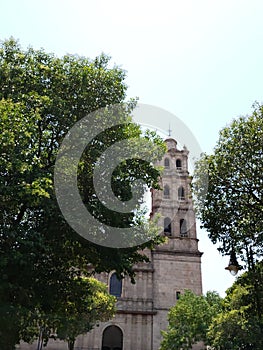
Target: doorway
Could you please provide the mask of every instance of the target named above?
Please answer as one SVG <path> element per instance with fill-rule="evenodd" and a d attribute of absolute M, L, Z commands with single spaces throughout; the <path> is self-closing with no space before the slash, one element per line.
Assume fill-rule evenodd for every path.
<path fill-rule="evenodd" d="M 119 327 L 115 326 L 109 326 L 104 330 L 102 340 L 102 350 L 122 350 L 123 348 L 123 333 L 121 329 Z"/>

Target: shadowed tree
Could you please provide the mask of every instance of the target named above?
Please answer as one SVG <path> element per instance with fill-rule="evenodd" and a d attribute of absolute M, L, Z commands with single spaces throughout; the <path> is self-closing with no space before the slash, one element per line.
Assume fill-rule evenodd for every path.
<path fill-rule="evenodd" d="M 70 287 L 73 279 L 92 273 L 86 266 L 93 266 L 92 272 L 98 272 L 115 270 L 119 276 L 126 274 L 133 276 L 132 265 L 147 258 L 140 252 L 146 247 L 152 247 L 159 242 L 161 238 L 154 238 L 139 247 L 116 249 L 96 245 L 79 236 L 66 222 L 58 207 L 54 191 L 54 165 L 61 142 L 71 127 L 79 120 L 91 112 L 103 107 L 124 102 L 126 90 L 124 71 L 117 67 L 109 68 L 109 57 L 102 55 L 92 60 L 82 57 L 67 55 L 59 58 L 42 50 L 27 49 L 23 51 L 15 40 L 11 39 L 1 44 L 0 51 L 0 143 L 1 147 L 0 168 L 0 249 L 1 253 L 0 270 L 2 278 L 0 284 L 0 319 L 7 321 L 0 324 L 0 339 L 1 349 L 11 350 L 19 339 L 30 340 L 34 335 L 35 323 L 43 323 L 48 324 L 53 322 L 61 300 L 67 300 Z M 113 143 L 128 138 L 144 138 L 138 126 L 132 124 L 129 115 L 136 102 L 131 100 L 124 109 L 123 125 L 109 131 L 95 139 L 88 152 L 84 153 L 78 170 L 79 186 L 83 201 L 94 215 L 101 215 L 106 221 L 109 214 L 105 208 L 99 206 L 93 187 L 87 187 L 92 181 L 92 169 L 102 151 Z M 134 159 L 128 167 L 123 162 L 112 176 L 113 190 L 125 201 L 131 193 L 129 186 L 134 179 L 142 178 L 148 187 L 157 186 L 159 172 L 149 163 Z M 149 140 L 160 157 L 164 148 L 160 139 L 153 134 L 149 133 L 144 137 Z M 130 213 L 126 218 L 126 224 L 131 226 L 144 221 L 139 211 Z M 117 212 L 111 219 L 112 224 L 119 225 L 119 216 Z M 6 331 L 7 324 L 12 330 L 12 335 Z M 30 321 L 33 325 L 31 330 Z"/>

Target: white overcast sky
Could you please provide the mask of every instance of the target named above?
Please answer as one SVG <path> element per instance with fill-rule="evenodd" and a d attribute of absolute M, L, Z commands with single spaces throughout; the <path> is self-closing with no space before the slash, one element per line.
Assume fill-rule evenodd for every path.
<path fill-rule="evenodd" d="M 0 40 L 6 39 L 12 36 L 20 41 L 21 45 L 25 48 L 30 45 L 37 49 L 43 47 L 46 51 L 61 55 L 68 53 L 82 55 L 93 58 L 103 52 L 111 56 L 112 61 L 127 71 L 128 97 L 138 96 L 140 102 L 157 106 L 169 111 L 182 120 L 191 130 L 203 151 L 211 152 L 218 138 L 219 130 L 237 116 L 250 113 L 252 104 L 255 100 L 262 101 L 263 63 L 263 0 L 165 0 L 161 1 L 147 0 L 37 0 L 0 0 Z M 228 258 L 221 258 L 216 249 L 207 238 L 205 233 L 199 229 L 200 248 L 203 252 L 203 281 L 204 291 L 217 290 L 222 295 L 234 280 L 224 269 L 228 262 Z M 163 129 L 167 130 L 169 125 L 163 125 Z M 170 126 L 173 130 L 173 120 Z"/>

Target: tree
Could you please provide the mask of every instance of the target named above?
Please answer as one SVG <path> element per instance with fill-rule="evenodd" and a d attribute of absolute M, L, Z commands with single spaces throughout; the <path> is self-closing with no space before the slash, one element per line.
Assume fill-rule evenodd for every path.
<path fill-rule="evenodd" d="M 161 346 L 161 350 L 173 350 L 190 349 L 195 342 L 202 341 L 210 346 L 213 350 L 261 350 L 263 346 L 262 313 L 259 313 L 258 304 L 255 300 L 254 285 L 254 279 L 257 278 L 259 288 L 257 297 L 261 306 L 263 301 L 263 265 L 261 261 L 255 267 L 255 271 L 248 271 L 239 276 L 233 285 L 226 292 L 226 297 L 222 300 L 216 292 L 209 292 L 204 296 L 196 296 L 191 291 L 187 291 L 171 309 L 168 315 L 169 326 L 167 332 L 162 332 L 163 336 L 163 340 Z"/>
<path fill-rule="evenodd" d="M 176 305 L 171 308 L 168 314 L 168 321 L 169 323 L 167 331 L 162 331 L 163 338 L 160 350 L 187 350 L 192 348 L 193 344 L 200 341 L 207 342 L 207 331 L 210 325 L 212 318 L 221 310 L 221 299 L 216 292 L 209 292 L 204 296 L 197 296 L 191 290 L 186 290 L 184 294 L 181 296 Z"/>
<path fill-rule="evenodd" d="M 254 320 L 262 333 L 262 300 L 259 296 L 260 292 L 260 285 L 258 281 L 257 263 L 262 255 L 263 249 L 263 201 L 262 196 L 263 190 L 262 167 L 263 163 L 262 150 L 263 128 L 263 106 L 255 102 L 253 113 L 249 116 L 238 118 L 220 132 L 220 136 L 212 155 L 203 154 L 196 167 L 193 184 L 196 201 L 197 214 L 213 243 L 217 243 L 220 245 L 218 249 L 223 255 L 238 256 L 244 263 L 249 272 L 254 309 L 257 315 Z M 239 312 L 231 309 L 230 313 L 223 315 L 226 326 L 231 321 L 235 327 L 237 323 L 233 318 L 238 318 L 242 325 L 243 319 Z"/>
<path fill-rule="evenodd" d="M 59 319 L 57 327 L 57 337 L 68 342 L 69 350 L 73 350 L 76 337 L 91 330 L 98 321 L 106 321 L 110 319 L 114 316 L 116 299 L 114 296 L 108 294 L 106 285 L 105 285 L 94 278 L 81 278 L 74 280 L 75 286 L 71 287 L 67 298 L 61 306 L 59 312 Z"/>
<path fill-rule="evenodd" d="M 23 328 L 21 334 L 21 338 L 31 343 L 38 334 L 38 348 L 42 349 L 42 345 L 47 346 L 49 338 L 60 339 L 67 342 L 69 350 L 73 350 L 76 337 L 81 334 L 89 332 L 99 321 L 106 321 L 110 319 L 114 316 L 116 309 L 116 298 L 108 293 L 108 289 L 105 284 L 92 277 L 76 277 L 71 280 L 67 287 L 67 293 L 64 293 L 64 298 L 56 299 L 56 307 L 51 314 L 42 313 L 38 310 L 23 315 L 22 322 Z"/>
<path fill-rule="evenodd" d="M 256 103 L 252 115 L 238 118 L 220 132 L 219 140 L 216 145 L 212 155 L 203 154 L 196 167 L 193 184 L 194 191 L 196 198 L 196 205 L 197 213 L 212 242 L 220 244 L 219 250 L 224 254 L 230 255 L 232 250 L 251 268 L 257 256 L 261 256 L 263 251 L 263 222 L 262 218 L 263 208 L 263 201 L 262 197 L 263 189 L 262 167 L 263 163 L 262 150 L 263 128 L 263 106 Z"/>
<path fill-rule="evenodd" d="M 108 105 L 124 102 L 126 89 L 124 71 L 117 67 L 109 68 L 109 57 L 102 55 L 92 60 L 82 57 L 68 55 L 58 58 L 41 50 L 22 50 L 15 40 L 11 39 L 1 44 L 0 52 L 0 142 L 1 146 L 0 169 L 0 249 L 1 253 L 0 272 L 3 277 L 0 284 L 0 319 L 5 319 L 7 324 L 12 324 L 12 340 L 5 330 L 5 325 L 1 322 L 0 336 L 1 348 L 5 350 L 13 349 L 14 344 L 21 338 L 28 340 L 26 330 L 31 327 L 24 325 L 25 319 L 33 323 L 52 320 L 58 309 L 59 301 L 67 299 L 72 280 L 80 276 L 87 276 L 91 273 L 87 266 L 93 265 L 92 273 L 115 270 L 120 278 L 126 273 L 134 279 L 133 264 L 148 259 L 140 252 L 146 247 L 152 247 L 159 242 L 161 238 L 154 238 L 142 245 L 124 249 L 113 249 L 91 243 L 79 236 L 66 222 L 58 207 L 54 191 L 54 166 L 58 150 L 65 135 L 76 122 L 91 112 Z M 116 141 L 133 137 L 148 139 L 156 150 L 156 155 L 161 157 L 164 147 L 160 139 L 152 134 L 142 135 L 139 127 L 131 123 L 129 114 L 136 102 L 131 100 L 124 108 L 123 120 L 126 124 L 113 129 L 93 141 L 91 154 L 85 151 L 79 167 L 79 184 L 84 203 L 96 215 L 98 208 L 94 203 L 94 191 L 89 193 L 84 181 L 90 184 L 92 173 L 88 171 L 93 168 L 101 151 Z M 120 196 L 127 199 L 130 192 L 127 186 L 135 179 L 143 178 L 148 186 L 157 186 L 159 172 L 148 163 L 132 160 L 132 172 L 122 163 L 113 175 L 112 181 L 116 191 L 121 190 Z M 132 212 L 126 218 L 126 222 L 132 227 L 142 219 L 138 212 Z M 118 225 L 120 216 L 116 213 L 111 218 L 112 223 Z M 99 214 L 103 216 L 106 211 L 103 205 Z"/>
<path fill-rule="evenodd" d="M 242 349 L 249 350 L 259 350 L 263 348 L 262 315 L 260 319 L 255 300 L 253 281 L 255 277 L 253 272 L 249 271 L 242 274 L 233 285 L 232 287 L 228 289 L 226 297 L 224 298 L 222 311 L 212 319 L 207 336 L 209 340 L 209 344 L 216 350 L 238 350 Z M 261 306 L 263 299 L 263 274 L 262 263 L 259 263 L 256 270 L 260 288 L 257 296 L 261 301 Z"/>

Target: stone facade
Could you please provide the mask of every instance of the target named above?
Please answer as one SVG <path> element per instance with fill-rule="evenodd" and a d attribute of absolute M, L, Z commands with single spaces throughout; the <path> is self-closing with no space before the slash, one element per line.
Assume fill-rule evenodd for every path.
<path fill-rule="evenodd" d="M 190 190 L 190 179 L 188 169 L 188 149 L 178 150 L 176 141 L 170 138 L 166 140 L 168 151 L 158 165 L 164 166 L 161 185 L 163 190 L 152 190 L 152 219 L 158 212 L 160 216 L 159 225 L 162 229 L 161 234 L 167 235 L 167 242 L 151 251 L 145 251 L 151 261 L 147 263 L 142 263 L 133 267 L 136 272 L 136 284 L 132 284 L 127 277 L 122 282 L 122 290 L 117 302 L 117 314 L 111 321 L 100 324 L 89 333 L 78 337 L 75 348 L 79 350 L 159 350 L 161 335 L 160 330 L 165 330 L 167 326 L 167 312 L 177 301 L 180 295 L 185 289 L 189 289 L 198 294 L 202 294 L 201 265 L 201 254 L 198 249 L 198 241 L 196 235 L 195 217 Z M 66 343 L 57 342 L 48 344 L 48 349 L 67 349 Z M 104 273 L 97 276 L 98 279 L 109 285 L 112 275 Z M 25 346 L 23 350 L 33 349 L 33 347 Z M 193 349 L 201 348 L 198 344 Z"/>

